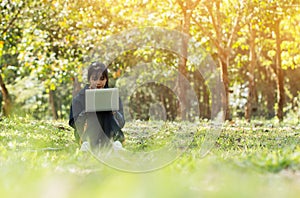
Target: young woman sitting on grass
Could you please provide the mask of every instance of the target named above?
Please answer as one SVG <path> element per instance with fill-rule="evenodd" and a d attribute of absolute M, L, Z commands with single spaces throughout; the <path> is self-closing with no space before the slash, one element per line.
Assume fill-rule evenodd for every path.
<path fill-rule="evenodd" d="M 101 146 L 106 145 L 106 143 L 112 140 L 119 141 L 123 143 L 125 139 L 123 133 L 121 129 L 124 127 L 125 121 L 123 111 L 123 107 L 120 97 L 119 100 L 119 110 L 117 111 L 86 112 L 85 111 L 85 91 L 88 89 L 104 89 L 108 88 L 108 72 L 106 67 L 103 63 L 97 62 L 93 62 L 88 68 L 88 79 L 89 83 L 73 98 L 70 111 L 69 121 L 69 125 L 75 129 L 74 133 L 76 140 L 80 143 L 87 141 L 90 143 L 91 147 L 97 147 Z"/>

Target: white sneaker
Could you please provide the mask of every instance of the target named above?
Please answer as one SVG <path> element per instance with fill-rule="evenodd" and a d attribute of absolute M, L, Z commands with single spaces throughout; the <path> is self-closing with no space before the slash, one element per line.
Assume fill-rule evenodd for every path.
<path fill-rule="evenodd" d="M 124 150 L 120 141 L 115 141 L 113 144 L 113 148 L 115 151 Z"/>
<path fill-rule="evenodd" d="M 81 146 L 80 151 L 86 152 L 90 150 L 90 146 L 88 142 L 86 141 L 84 142 L 83 142 Z"/>

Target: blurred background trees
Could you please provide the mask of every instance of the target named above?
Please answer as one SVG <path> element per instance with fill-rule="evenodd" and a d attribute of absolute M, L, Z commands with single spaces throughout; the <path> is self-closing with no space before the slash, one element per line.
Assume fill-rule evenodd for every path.
<path fill-rule="evenodd" d="M 0 87 L 3 99 L 2 111 L 5 116 L 13 112 L 29 114 L 38 119 L 64 119 L 68 117 L 70 101 L 86 81 L 81 75 L 89 62 L 90 53 L 103 41 L 108 37 L 136 27 L 158 26 L 182 32 L 193 38 L 193 42 L 185 42 L 187 46 L 195 44 L 202 47 L 212 58 L 218 67 L 227 94 L 223 100 L 227 107 L 226 118 L 245 117 L 249 122 L 253 117 L 272 118 L 277 116 L 279 120 L 289 116 L 300 116 L 299 106 L 300 102 L 299 90 L 300 68 L 300 2 L 293 0 L 276 1 L 268 0 L 234 0 L 230 1 L 218 0 L 211 1 L 205 0 L 164 0 L 160 1 L 146 0 L 126 1 L 122 0 L 108 1 L 91 0 L 87 1 L 75 0 L 66 1 L 2 0 L 0 4 Z M 179 71 L 190 83 L 197 95 L 200 118 L 210 118 L 211 113 L 212 97 L 204 78 L 186 58 L 169 51 L 147 48 L 137 48 L 124 52 L 109 64 L 111 86 L 130 82 L 118 82 L 124 75 L 128 75 L 140 64 L 151 63 L 155 66 L 164 65 L 159 70 L 163 73 Z M 151 72 L 156 82 L 145 85 L 134 91 L 130 97 L 130 113 L 133 119 L 150 119 L 149 112 L 155 113 L 160 108 L 166 111 L 164 119 L 174 120 L 183 112 L 178 112 L 180 102 L 174 93 L 163 85 L 164 79 Z M 140 78 L 146 77 L 150 72 L 139 72 Z M 184 88 L 179 86 L 182 95 L 188 96 Z"/>

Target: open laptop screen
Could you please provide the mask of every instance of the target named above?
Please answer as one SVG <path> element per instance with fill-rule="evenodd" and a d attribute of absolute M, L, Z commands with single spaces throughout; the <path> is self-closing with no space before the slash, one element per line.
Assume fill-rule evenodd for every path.
<path fill-rule="evenodd" d="M 119 93 L 118 88 L 108 88 L 104 89 L 86 89 L 85 94 L 85 111 L 88 112 L 107 111 L 114 111 L 119 110 Z"/>

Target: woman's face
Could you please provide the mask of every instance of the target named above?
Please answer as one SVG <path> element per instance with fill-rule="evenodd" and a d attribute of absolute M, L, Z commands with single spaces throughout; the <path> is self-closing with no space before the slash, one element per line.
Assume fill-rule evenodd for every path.
<path fill-rule="evenodd" d="M 93 73 L 95 74 L 92 74 L 89 80 L 90 84 L 90 89 L 100 89 L 104 88 L 105 85 L 107 81 L 107 80 L 104 76 L 103 77 L 101 73 L 99 74 Z"/>

